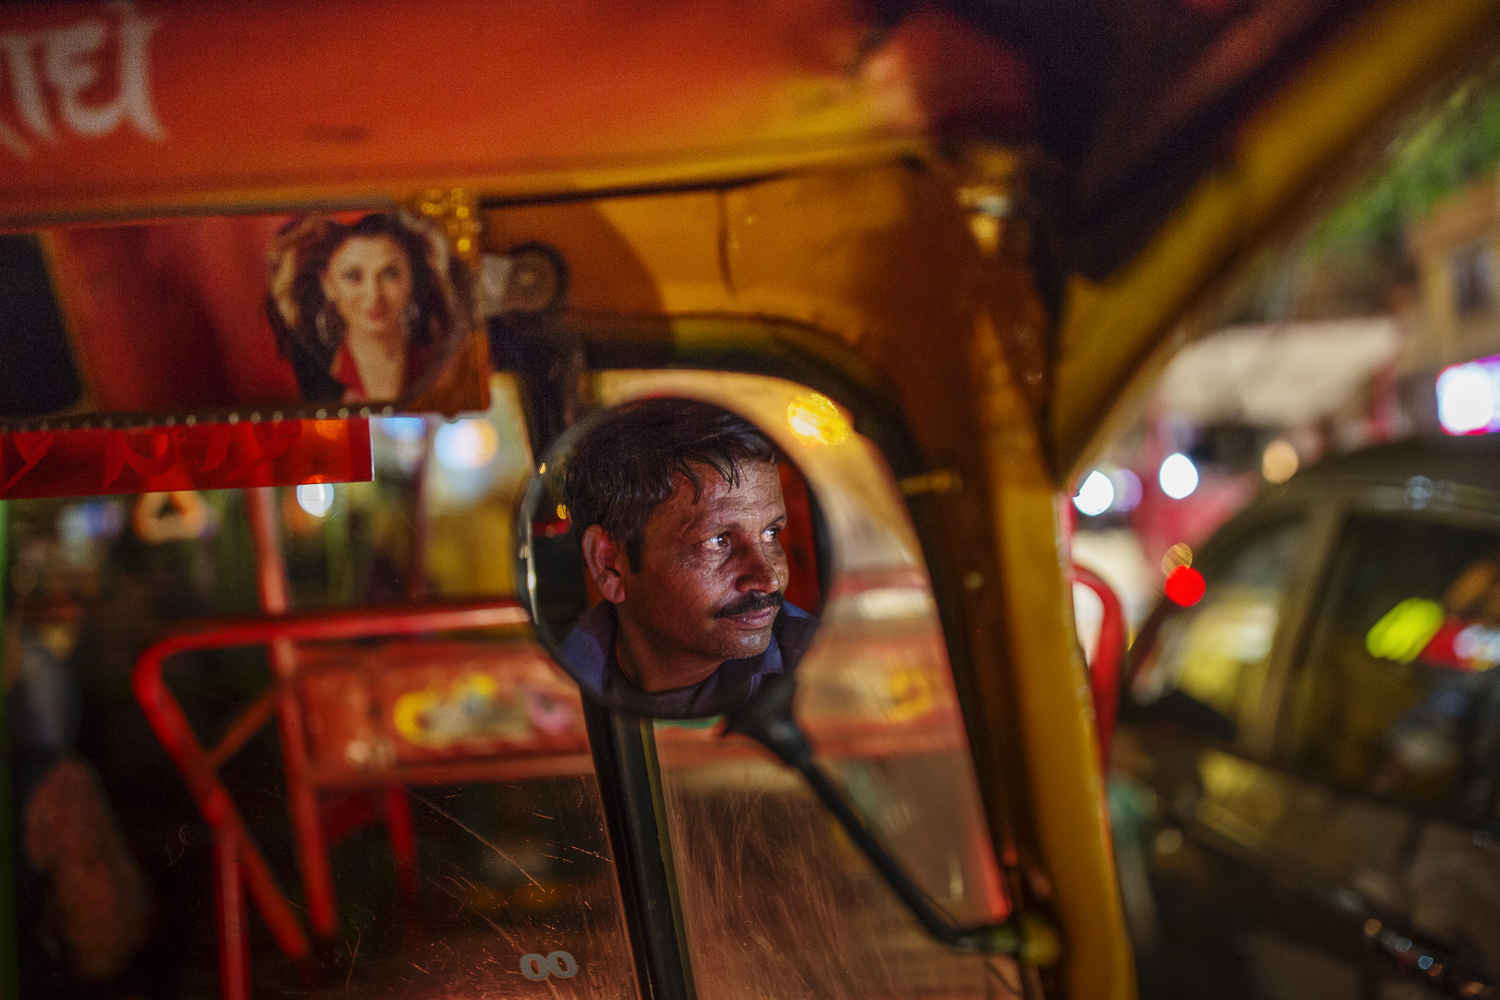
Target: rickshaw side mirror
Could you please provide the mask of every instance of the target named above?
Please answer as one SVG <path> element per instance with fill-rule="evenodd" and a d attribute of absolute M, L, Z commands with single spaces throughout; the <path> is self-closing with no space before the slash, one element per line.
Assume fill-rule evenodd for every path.
<path fill-rule="evenodd" d="M 1088 664 L 1090 684 L 1095 716 L 1101 766 L 1107 769 L 1112 738 L 1119 704 L 1122 668 L 1128 644 L 1128 639 L 1122 605 L 1112 587 L 1093 571 L 1075 564 L 1071 574 L 1072 582 L 1086 587 L 1100 599 L 1103 609 L 1099 635 L 1094 653 Z"/>
<path fill-rule="evenodd" d="M 588 698 L 614 711 L 649 719 L 706 719 L 731 714 L 772 677 L 795 671 L 819 627 L 819 618 L 795 603 L 813 573 L 796 580 L 782 540 L 798 522 L 798 510 L 784 495 L 782 464 L 789 462 L 765 432 L 744 418 L 710 403 L 673 397 L 653 397 L 587 416 L 554 441 L 527 487 L 518 512 L 518 571 L 540 640 Z M 800 519 L 811 517 L 804 502 Z"/>

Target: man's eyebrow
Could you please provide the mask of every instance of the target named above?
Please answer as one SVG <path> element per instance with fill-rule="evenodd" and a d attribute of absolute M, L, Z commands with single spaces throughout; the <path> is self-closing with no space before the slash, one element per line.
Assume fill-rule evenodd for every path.
<path fill-rule="evenodd" d="M 714 512 L 703 512 L 684 523 L 684 530 L 691 533 L 712 532 L 716 533 L 725 529 L 744 523 L 741 519 L 731 517 L 727 519 Z M 787 519 L 787 513 L 783 510 L 765 524 L 766 528 Z"/>

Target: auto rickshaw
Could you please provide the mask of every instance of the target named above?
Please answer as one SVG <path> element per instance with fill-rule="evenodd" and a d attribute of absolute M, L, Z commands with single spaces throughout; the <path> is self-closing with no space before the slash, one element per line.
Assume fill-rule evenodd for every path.
<path fill-rule="evenodd" d="M 1145 1 L 1124 7 L 986 3 L 495 7 L 449 0 L 430 4 L 15 4 L 0 11 L 0 142 L 7 337 L 0 369 L 0 498 L 130 497 L 46 510 L 78 540 L 130 546 L 149 568 L 154 545 L 209 546 L 221 586 L 191 614 L 111 616 L 170 628 L 154 635 L 108 628 L 87 648 L 92 603 L 48 601 L 46 538 L 17 535 L 8 575 L 9 675 L 91 654 L 131 681 L 137 733 L 170 768 L 139 773 L 188 804 L 124 831 L 116 881 L 164 885 L 187 850 L 202 864 L 189 882 L 136 907 L 140 940 L 114 935 L 119 960 L 90 971 L 62 931 L 49 958 L 30 924 L 4 926 L 8 993 L 105 996 L 356 992 L 392 996 L 1133 996 L 1136 987 L 1110 851 L 1099 761 L 1115 698 L 1107 669 L 1088 676 L 1072 625 L 1066 496 L 1173 344 L 1174 323 L 1221 277 L 1332 179 L 1392 112 L 1485 51 L 1497 28 L 1495 3 Z M 794 677 L 712 723 L 644 718 L 579 694 L 555 661 L 568 607 L 587 605 L 556 475 L 583 429 L 650 397 L 708 402 L 758 426 L 780 454 L 793 578 L 821 627 Z M 406 296 L 377 320 L 404 333 L 399 373 L 366 364 L 335 282 L 351 234 L 404 253 Z M 99 809 L 27 814 L 49 775 L 15 772 L 10 895 L 79 880 L 60 860 L 71 831 L 114 824 Z M 106 792 L 130 786 L 132 754 L 104 726 L 82 734 Z M 370 478 L 404 511 L 372 538 Z M 217 960 L 207 981 L 185 957 L 210 937 Z"/>

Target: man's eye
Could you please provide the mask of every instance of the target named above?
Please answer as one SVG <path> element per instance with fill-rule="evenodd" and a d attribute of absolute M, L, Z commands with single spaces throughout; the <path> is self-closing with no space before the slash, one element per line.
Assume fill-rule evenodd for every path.
<path fill-rule="evenodd" d="M 763 536 L 767 541 L 774 540 L 783 532 L 784 527 L 778 525 L 765 530 Z"/>
<path fill-rule="evenodd" d="M 728 537 L 727 533 L 722 533 L 709 539 L 705 544 L 714 549 L 718 549 L 722 548 L 728 544 Z"/>

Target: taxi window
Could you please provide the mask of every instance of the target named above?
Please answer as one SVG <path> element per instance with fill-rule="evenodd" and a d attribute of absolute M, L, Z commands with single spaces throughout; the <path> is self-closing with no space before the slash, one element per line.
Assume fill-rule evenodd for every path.
<path fill-rule="evenodd" d="M 807 422 L 788 456 L 804 476 L 823 512 L 824 550 L 833 554 L 816 641 L 799 665 L 796 713 L 822 763 L 929 898 L 964 926 L 1002 919 L 1010 910 L 982 806 L 928 574 L 913 527 L 880 450 L 840 420 L 808 421 L 818 396 L 803 386 L 761 376 L 685 372 L 608 372 L 599 378 L 598 393 L 608 404 L 648 395 L 695 396 L 732 409 L 761 424 Z M 712 725 L 656 722 L 655 733 L 670 847 L 698 997 L 981 997 L 1022 995 L 1020 972 L 1007 958 L 956 954 L 923 931 L 800 778 L 748 740 L 720 737 Z M 792 560 L 792 586 L 798 586 L 796 558 Z"/>
<path fill-rule="evenodd" d="M 282 576 L 290 612 L 359 610 L 361 620 L 379 622 L 432 599 L 500 603 L 515 596 L 513 510 L 532 461 L 515 381 L 503 373 L 492 378 L 492 408 L 460 420 L 408 417 L 373 420 L 374 482 L 251 490 L 8 502 L 6 695 L 16 774 L 20 978 L 23 997 L 71 997 L 100 981 L 123 994 L 180 997 L 211 994 L 221 976 L 214 830 L 131 692 L 132 672 L 144 647 L 169 624 L 188 629 L 209 617 L 260 615 L 257 574 Z M 520 610 L 516 625 L 485 630 L 210 648 L 165 661 L 165 692 L 180 707 L 312 954 L 293 961 L 258 895 L 246 902 L 252 993 L 428 997 L 462 995 L 639 996 L 578 689 L 536 644 Z M 237 730 L 244 740 L 235 753 L 219 753 L 214 744 Z M 319 880 L 329 889 L 332 923 L 322 927 Z"/>
<path fill-rule="evenodd" d="M 1362 516 L 1351 518 L 1338 547 L 1299 678 L 1294 687 L 1291 722 L 1285 752 L 1297 765 L 1338 784 L 1464 816 L 1479 815 L 1489 802 L 1500 745 L 1500 643 L 1500 531 L 1408 518 Z"/>
<path fill-rule="evenodd" d="M 1199 601 L 1186 607 L 1171 606 L 1137 658 L 1132 691 L 1136 703 L 1150 706 L 1151 717 L 1173 720 L 1214 738 L 1232 742 L 1240 730 L 1243 713 L 1257 706 L 1281 615 L 1283 595 L 1304 534 L 1304 524 L 1300 519 L 1261 529 L 1229 556 L 1204 570 L 1205 588 Z"/>

